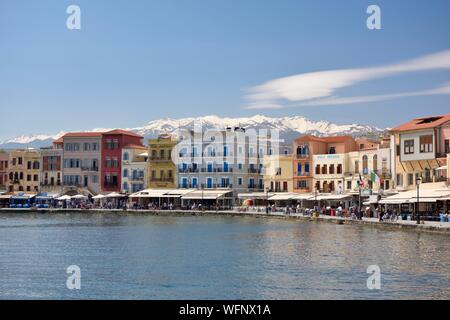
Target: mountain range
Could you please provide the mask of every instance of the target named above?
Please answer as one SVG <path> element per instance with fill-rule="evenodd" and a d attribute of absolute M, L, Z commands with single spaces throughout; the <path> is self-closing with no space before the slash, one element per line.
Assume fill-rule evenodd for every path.
<path fill-rule="evenodd" d="M 210 116 L 185 118 L 181 119 L 161 119 L 152 121 L 143 126 L 134 128 L 123 128 L 123 129 L 132 131 L 145 137 L 145 139 L 153 138 L 162 133 L 171 133 L 180 128 L 192 128 L 194 123 L 201 123 L 205 129 L 223 129 L 238 126 L 246 128 L 261 129 L 277 129 L 280 133 L 280 137 L 288 143 L 300 135 L 308 134 L 317 136 L 336 135 L 368 136 L 379 135 L 383 133 L 387 129 L 381 129 L 373 126 L 356 124 L 340 125 L 325 121 L 313 121 L 301 116 L 281 117 L 276 118 L 262 115 L 256 115 L 251 117 L 233 118 L 224 118 L 212 115 Z M 23 148 L 38 148 L 51 146 L 53 140 L 57 139 L 66 133 L 60 132 L 56 134 L 48 134 L 26 135 L 0 141 L 0 148 L 6 149 Z M 89 131 L 107 131 L 117 128 L 97 128 Z"/>

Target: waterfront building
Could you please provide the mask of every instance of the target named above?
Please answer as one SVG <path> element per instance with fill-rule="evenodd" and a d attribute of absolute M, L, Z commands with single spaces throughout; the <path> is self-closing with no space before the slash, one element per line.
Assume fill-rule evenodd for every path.
<path fill-rule="evenodd" d="M 145 184 L 148 179 L 147 176 L 148 168 L 147 166 L 148 152 L 146 147 L 137 145 L 124 145 L 122 152 L 122 184 L 121 193 L 135 193 L 145 189 Z"/>
<path fill-rule="evenodd" d="M 177 172 L 179 188 L 195 188 L 202 189 L 227 188 L 232 189 L 235 199 L 239 193 L 264 191 L 264 156 L 274 154 L 278 154 L 282 151 L 289 152 L 290 148 L 279 148 L 280 141 L 276 140 L 276 147 L 270 136 L 260 136 L 248 134 L 244 128 L 236 127 L 223 130 L 210 130 L 205 133 L 190 131 L 189 142 L 183 141 L 179 147 L 179 155 Z"/>
<path fill-rule="evenodd" d="M 269 155 L 264 157 L 264 190 L 269 190 L 269 192 L 293 192 L 293 167 L 292 162 L 293 160 L 292 155 L 286 155 Z"/>
<path fill-rule="evenodd" d="M 155 189 L 167 189 L 176 188 L 176 167 L 172 159 L 172 151 L 177 144 L 177 140 L 172 135 L 166 134 L 162 134 L 156 139 L 150 139 L 148 142 L 148 188 Z"/>
<path fill-rule="evenodd" d="M 122 188 L 122 166 L 123 150 L 125 146 L 131 146 L 144 147 L 143 142 L 143 137 L 130 131 L 121 130 L 117 129 L 112 131 L 106 132 L 102 134 L 102 140 L 101 157 L 102 161 L 101 172 L 101 176 L 102 192 L 106 193 L 115 192 L 120 192 Z"/>
<path fill-rule="evenodd" d="M 41 192 L 44 192 L 57 194 L 61 193 L 63 189 L 62 182 L 62 175 L 63 143 L 63 139 L 58 139 L 53 142 L 53 146 L 50 148 L 41 148 L 40 152 L 41 160 L 41 174 L 40 176 Z"/>
<path fill-rule="evenodd" d="M 360 140 L 356 140 L 357 151 L 349 152 L 348 157 L 348 164 L 344 172 L 345 182 L 345 190 L 348 192 L 359 192 L 360 184 L 361 180 L 363 183 L 362 188 L 369 193 L 374 193 L 381 194 L 384 190 L 388 190 L 392 188 L 391 161 L 391 155 L 390 148 L 382 147 L 385 146 L 382 142 L 374 141 L 369 141 L 369 143 L 364 143 Z"/>
<path fill-rule="evenodd" d="M 73 132 L 65 134 L 62 138 L 63 150 L 63 181 L 64 191 L 68 191 L 73 189 L 78 191 L 95 195 L 101 193 L 100 172 L 102 165 L 101 158 L 102 132 Z"/>
<path fill-rule="evenodd" d="M 0 150 L 0 192 L 6 192 L 8 189 L 8 171 L 9 155 L 6 151 L 2 150 Z"/>
<path fill-rule="evenodd" d="M 9 162 L 7 171 L 8 173 L 8 191 L 11 193 L 25 192 L 32 193 L 38 193 L 40 188 L 40 169 L 41 165 L 40 160 L 40 155 L 39 151 L 31 149 L 19 149 L 10 152 L 9 157 Z"/>
<path fill-rule="evenodd" d="M 301 193 L 309 193 L 314 191 L 327 193 L 332 192 L 344 192 L 345 188 L 344 183 L 344 174 L 347 169 L 348 157 L 348 153 L 356 150 L 356 142 L 352 136 L 318 137 L 307 135 L 296 139 L 293 144 L 294 148 L 293 163 L 294 178 L 293 183 L 294 192 Z"/>
<path fill-rule="evenodd" d="M 417 118 L 390 130 L 391 136 L 391 156 L 393 160 L 392 170 L 395 178 L 395 185 L 398 190 L 410 190 L 415 188 L 417 179 L 421 177 L 421 183 L 430 183 L 447 181 L 445 170 L 447 170 L 446 164 L 447 160 L 447 156 L 450 152 L 450 114 L 445 115 L 433 116 Z"/>

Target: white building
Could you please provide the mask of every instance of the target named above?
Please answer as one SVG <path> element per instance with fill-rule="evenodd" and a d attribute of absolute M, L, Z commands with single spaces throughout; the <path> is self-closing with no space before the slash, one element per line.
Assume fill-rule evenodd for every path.
<path fill-rule="evenodd" d="M 147 181 L 147 166 L 148 154 L 146 148 L 141 146 L 124 146 L 122 153 L 122 181 L 121 192 L 126 193 L 135 193 L 145 189 L 145 181 Z"/>

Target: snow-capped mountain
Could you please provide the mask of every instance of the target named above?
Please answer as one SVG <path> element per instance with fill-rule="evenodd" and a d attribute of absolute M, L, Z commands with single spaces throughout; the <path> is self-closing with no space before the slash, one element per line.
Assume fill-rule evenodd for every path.
<path fill-rule="evenodd" d="M 134 128 L 123 128 L 144 136 L 146 139 L 155 137 L 159 134 L 164 133 L 171 133 L 180 128 L 192 128 L 194 123 L 198 124 L 202 124 L 205 129 L 224 129 L 228 127 L 240 126 L 245 128 L 262 129 L 278 129 L 280 133 L 280 137 L 288 143 L 300 135 L 306 134 L 310 134 L 318 136 L 331 135 L 345 135 L 362 136 L 370 134 L 380 134 L 385 130 L 373 126 L 367 125 L 352 124 L 346 125 L 339 125 L 326 121 L 313 121 L 301 116 L 285 117 L 276 118 L 260 115 L 256 115 L 252 117 L 232 118 L 224 118 L 216 116 L 207 116 L 194 118 L 172 119 L 161 119 L 152 121 L 143 126 Z M 0 141 L 0 148 L 36 148 L 50 146 L 53 140 L 62 136 L 65 132 L 61 132 L 53 135 L 47 135 L 43 134 L 27 136 L 21 136 L 16 138 Z M 105 128 L 98 128 L 90 131 L 105 131 L 110 130 Z"/>

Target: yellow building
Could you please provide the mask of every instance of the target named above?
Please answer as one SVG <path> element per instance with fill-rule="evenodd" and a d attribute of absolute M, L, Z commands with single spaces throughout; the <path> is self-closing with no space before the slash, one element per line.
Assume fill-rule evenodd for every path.
<path fill-rule="evenodd" d="M 269 156 L 264 156 L 264 190 L 268 190 L 272 192 L 293 192 L 293 160 L 292 155 L 273 155 Z"/>
<path fill-rule="evenodd" d="M 176 167 L 172 159 L 171 155 L 173 148 L 177 145 L 177 141 L 170 135 L 161 135 L 156 139 L 150 139 L 148 149 L 148 171 L 149 175 L 148 182 L 148 188 L 155 189 L 165 189 L 176 188 Z"/>
<path fill-rule="evenodd" d="M 40 153 L 36 150 L 15 150 L 10 153 L 8 171 L 9 185 L 8 190 L 10 193 L 25 192 L 38 193 L 40 188 Z"/>

